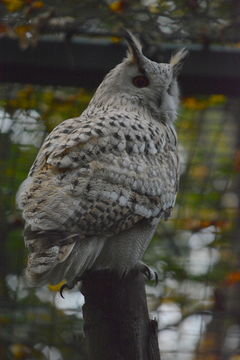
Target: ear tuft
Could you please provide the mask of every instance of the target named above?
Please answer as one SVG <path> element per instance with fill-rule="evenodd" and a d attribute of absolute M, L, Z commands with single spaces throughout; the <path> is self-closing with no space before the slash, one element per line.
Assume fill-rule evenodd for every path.
<path fill-rule="evenodd" d="M 170 63 L 173 67 L 173 71 L 175 76 L 177 76 L 181 70 L 184 62 L 188 54 L 188 50 L 187 50 L 184 48 L 183 48 L 180 50 L 175 54 L 171 57 L 170 62 Z"/>
<path fill-rule="evenodd" d="M 125 29 L 124 30 L 124 37 L 127 42 L 128 47 L 127 58 L 130 62 L 135 63 L 137 63 L 139 59 L 142 55 L 142 47 L 140 42 L 129 30 Z"/>

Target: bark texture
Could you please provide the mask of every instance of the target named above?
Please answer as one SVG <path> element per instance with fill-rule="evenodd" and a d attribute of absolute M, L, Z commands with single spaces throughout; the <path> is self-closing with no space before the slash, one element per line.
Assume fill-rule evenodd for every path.
<path fill-rule="evenodd" d="M 84 324 L 84 329 L 88 346 L 89 360 L 160 360 L 157 335 L 157 321 L 149 319 L 146 297 L 144 275 L 136 270 L 132 270 L 125 278 L 120 278 L 114 273 L 107 270 L 88 273 L 84 280 L 81 291 L 85 297 L 85 304 L 83 308 Z"/>

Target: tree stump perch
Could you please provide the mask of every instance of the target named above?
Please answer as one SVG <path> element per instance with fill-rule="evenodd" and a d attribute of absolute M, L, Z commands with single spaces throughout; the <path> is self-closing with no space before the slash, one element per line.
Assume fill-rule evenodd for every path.
<path fill-rule="evenodd" d="M 160 355 L 158 346 L 157 327 L 157 321 L 149 319 L 146 297 L 145 286 L 145 279 L 142 273 L 134 269 L 123 278 L 119 278 L 117 274 L 108 270 L 97 271 L 88 273 L 84 278 L 81 291 L 85 298 L 85 303 L 83 307 L 84 327 L 89 356 L 89 360 L 160 360 Z"/>

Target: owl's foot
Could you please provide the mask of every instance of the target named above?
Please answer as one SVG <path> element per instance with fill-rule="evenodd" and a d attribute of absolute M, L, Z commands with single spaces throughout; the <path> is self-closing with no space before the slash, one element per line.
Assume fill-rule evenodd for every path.
<path fill-rule="evenodd" d="M 155 271 L 150 267 L 144 263 L 139 261 L 138 268 L 144 275 L 148 281 L 155 281 L 156 286 L 158 283 L 159 278 L 158 277 L 158 273 Z"/>
<path fill-rule="evenodd" d="M 65 289 L 72 289 L 74 286 L 75 285 L 71 286 L 66 283 L 67 284 L 63 284 L 60 289 L 59 292 L 62 298 L 65 299 L 63 295 L 64 288 Z"/>
<path fill-rule="evenodd" d="M 81 278 L 75 278 L 72 282 L 66 283 L 62 285 L 59 291 L 60 294 L 63 299 L 65 299 L 63 295 L 63 291 L 66 289 L 70 290 L 74 288 L 77 283 L 81 281 Z"/>

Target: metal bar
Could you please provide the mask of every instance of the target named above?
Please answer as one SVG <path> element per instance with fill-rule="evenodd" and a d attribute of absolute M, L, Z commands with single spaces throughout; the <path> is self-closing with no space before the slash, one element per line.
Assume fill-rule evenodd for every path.
<path fill-rule="evenodd" d="M 32 47 L 25 50 L 20 49 L 18 41 L 14 39 L 4 38 L 0 39 L 0 82 L 6 82 L 29 83 L 43 85 L 52 85 L 75 86 L 83 87 L 89 89 L 93 89 L 98 86 L 105 74 L 118 63 L 121 61 L 125 54 L 125 46 L 121 43 L 115 44 L 108 40 L 97 39 L 93 40 L 78 38 L 68 41 L 55 37 L 49 37 L 40 39 L 36 47 Z M 208 49 L 203 49 L 199 46 L 189 46 L 190 55 L 184 68 L 180 80 L 183 95 L 192 94 L 209 94 L 214 93 L 235 96 L 240 94 L 240 51 L 236 49 L 220 47 L 211 47 Z M 166 44 L 161 46 L 161 50 L 155 52 L 157 57 L 168 61 L 172 52 L 176 50 L 176 46 Z"/>

